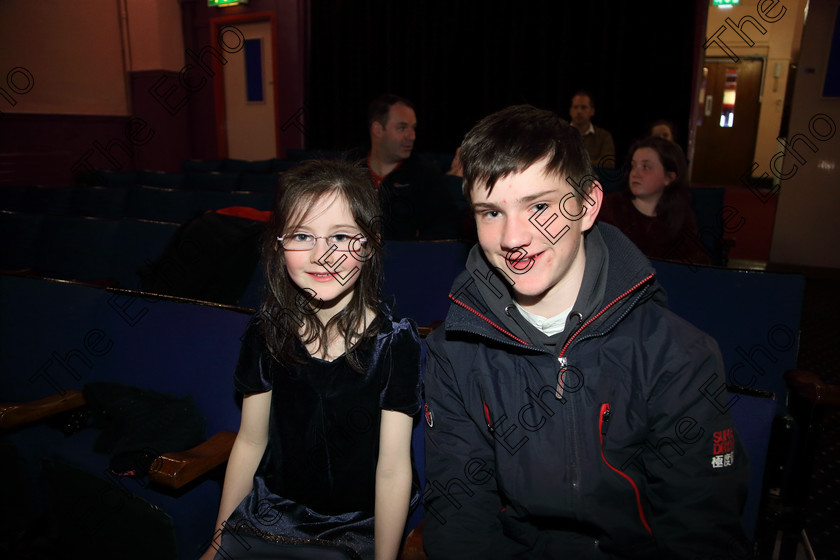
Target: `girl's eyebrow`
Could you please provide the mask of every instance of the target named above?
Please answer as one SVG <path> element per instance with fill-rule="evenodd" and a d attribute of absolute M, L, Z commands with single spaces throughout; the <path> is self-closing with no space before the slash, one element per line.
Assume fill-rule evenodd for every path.
<path fill-rule="evenodd" d="M 330 227 L 329 229 L 333 231 L 343 229 L 359 229 L 357 225 L 354 224 L 350 225 L 346 224 L 338 224 Z M 313 229 L 312 225 L 305 225 L 301 224 L 294 228 L 294 231 L 312 231 Z"/>

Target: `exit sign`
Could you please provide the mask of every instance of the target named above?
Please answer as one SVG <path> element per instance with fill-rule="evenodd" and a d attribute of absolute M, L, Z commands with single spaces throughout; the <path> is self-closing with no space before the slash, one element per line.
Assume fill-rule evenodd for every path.
<path fill-rule="evenodd" d="M 208 7 L 224 7 L 233 6 L 241 4 L 247 4 L 249 0 L 207 0 Z"/>
<path fill-rule="evenodd" d="M 731 6 L 738 5 L 740 4 L 740 0 L 712 0 L 713 5 L 716 6 Z"/>

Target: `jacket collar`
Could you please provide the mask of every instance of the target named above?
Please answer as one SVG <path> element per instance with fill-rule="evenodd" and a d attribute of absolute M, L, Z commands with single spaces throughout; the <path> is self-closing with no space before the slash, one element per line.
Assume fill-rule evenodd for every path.
<path fill-rule="evenodd" d="M 654 268 L 629 239 L 613 226 L 598 223 L 585 235 L 584 246 L 586 261 L 581 288 L 568 319 L 564 333 L 569 337 L 582 324 L 597 316 L 590 326 L 592 330 L 611 325 L 618 309 L 624 306 L 617 303 L 605 313 L 605 307 L 631 289 L 652 276 Z M 508 283 L 503 274 L 489 264 L 480 247 L 475 245 L 467 258 L 466 269 L 455 281 L 449 297 L 457 304 L 451 306 L 445 322 L 446 331 L 465 331 L 521 346 L 532 345 L 535 338 L 535 329 L 516 311 Z M 653 297 L 660 305 L 665 305 L 664 290 L 654 281 L 649 281 L 644 285 L 653 282 L 652 289 L 645 290 L 644 299 Z"/>

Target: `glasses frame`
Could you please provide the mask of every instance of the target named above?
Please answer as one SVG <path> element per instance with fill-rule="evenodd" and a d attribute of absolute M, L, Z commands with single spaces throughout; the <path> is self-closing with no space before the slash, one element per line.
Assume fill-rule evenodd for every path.
<path fill-rule="evenodd" d="M 362 251 L 350 249 L 343 250 L 338 248 L 335 242 L 330 242 L 330 238 L 334 237 L 337 235 L 349 235 L 347 234 L 335 234 L 327 236 L 317 236 L 302 232 L 296 232 L 288 234 L 288 236 L 292 236 L 300 234 L 309 235 L 313 238 L 312 246 L 306 249 L 288 249 L 283 243 L 284 239 L 287 235 L 276 237 L 284 251 L 298 252 L 305 251 L 310 251 L 315 248 L 318 239 L 325 239 L 329 247 L 334 249 L 335 251 L 345 253 L 359 253 Z M 361 243 L 367 243 L 367 238 L 360 233 L 351 236 L 351 241 L 355 240 Z"/>

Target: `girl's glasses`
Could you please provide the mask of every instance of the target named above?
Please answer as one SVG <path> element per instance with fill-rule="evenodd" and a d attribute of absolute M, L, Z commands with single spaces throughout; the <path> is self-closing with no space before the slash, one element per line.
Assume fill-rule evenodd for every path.
<path fill-rule="evenodd" d="M 285 251 L 307 251 L 313 249 L 318 239 L 326 239 L 328 247 L 333 247 L 340 252 L 355 252 L 353 253 L 365 252 L 367 244 L 367 240 L 361 233 L 354 235 L 340 233 L 328 236 L 317 236 L 306 233 L 298 232 L 277 237 Z"/>

